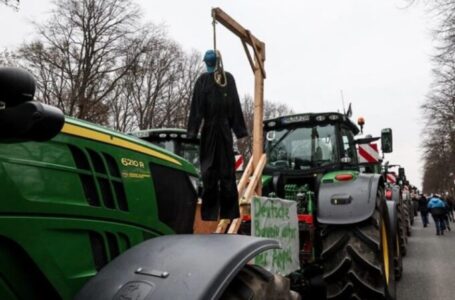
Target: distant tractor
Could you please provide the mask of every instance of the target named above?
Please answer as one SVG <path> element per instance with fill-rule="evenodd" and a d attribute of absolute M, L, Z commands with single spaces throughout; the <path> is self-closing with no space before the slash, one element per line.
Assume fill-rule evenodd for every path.
<path fill-rule="evenodd" d="M 185 159 L 191 163 L 197 168 L 200 169 L 199 152 L 199 147 L 200 143 L 199 138 L 190 138 L 188 137 L 185 129 L 173 128 L 160 128 L 156 129 L 152 129 L 137 131 L 130 134 L 132 135 L 165 149 Z"/>

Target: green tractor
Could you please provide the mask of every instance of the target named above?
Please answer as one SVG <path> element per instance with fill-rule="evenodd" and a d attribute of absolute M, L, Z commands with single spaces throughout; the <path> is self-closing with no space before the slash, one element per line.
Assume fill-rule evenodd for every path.
<path fill-rule="evenodd" d="M 313 289 L 324 289 L 327 291 L 315 293 L 327 295 L 327 299 L 395 299 L 394 248 L 391 224 L 385 196 L 385 183 L 381 174 L 368 174 L 360 172 L 354 136 L 359 133 L 359 129 L 345 114 L 335 113 L 309 113 L 286 116 L 264 121 L 265 143 L 267 162 L 263 174 L 263 195 L 297 201 L 300 237 L 300 270 L 289 275 L 293 290 L 299 291 L 303 295 Z M 241 233 L 248 234 L 250 224 L 247 215 L 240 229 Z"/>
<path fill-rule="evenodd" d="M 188 161 L 151 143 L 86 122 L 64 117 L 58 109 L 33 101 L 34 79 L 27 73 L 18 69 L 0 68 L 0 227 L 0 299 L 234 299 L 248 299 L 252 295 L 259 298 L 265 294 L 288 299 L 296 298 L 285 279 L 247 263 L 262 251 L 280 247 L 274 240 L 240 236 L 212 235 L 192 235 L 197 195 L 198 172 Z"/>

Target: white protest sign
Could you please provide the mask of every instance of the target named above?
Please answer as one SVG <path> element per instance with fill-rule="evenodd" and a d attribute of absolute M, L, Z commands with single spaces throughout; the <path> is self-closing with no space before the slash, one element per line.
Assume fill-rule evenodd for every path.
<path fill-rule="evenodd" d="M 299 236 L 297 212 L 297 203 L 294 201 L 285 200 L 277 198 L 255 197 L 252 202 L 251 211 L 252 220 L 251 235 L 253 236 L 276 239 L 280 242 L 282 249 L 274 249 L 262 253 L 255 258 L 254 263 L 263 267 L 276 274 L 287 275 L 294 271 L 299 269 Z"/>

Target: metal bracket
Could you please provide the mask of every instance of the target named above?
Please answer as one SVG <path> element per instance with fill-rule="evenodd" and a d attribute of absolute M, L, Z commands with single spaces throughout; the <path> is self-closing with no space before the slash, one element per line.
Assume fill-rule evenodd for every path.
<path fill-rule="evenodd" d="M 164 271 L 154 270 L 150 270 L 142 268 L 138 268 L 135 272 L 137 274 L 145 275 L 150 276 L 162 278 L 167 278 L 169 275 L 169 273 Z"/>

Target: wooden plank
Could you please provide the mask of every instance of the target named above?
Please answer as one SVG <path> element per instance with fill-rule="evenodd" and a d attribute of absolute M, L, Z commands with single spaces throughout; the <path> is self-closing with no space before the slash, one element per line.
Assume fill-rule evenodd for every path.
<path fill-rule="evenodd" d="M 263 154 L 263 121 L 264 99 L 264 79 L 260 69 L 256 69 L 255 74 L 255 82 L 254 105 L 254 109 L 253 132 L 253 169 L 256 170 L 260 159 Z M 260 196 L 262 188 L 260 183 L 256 188 L 256 193 Z M 255 58 L 256 62 L 257 64 L 257 58 Z"/>
<path fill-rule="evenodd" d="M 217 228 L 216 229 L 215 233 L 225 233 L 228 226 L 229 226 L 230 222 L 230 220 L 228 219 L 222 219 L 218 224 Z"/>
<path fill-rule="evenodd" d="M 265 166 L 266 162 L 266 156 L 267 155 L 263 154 L 256 169 L 255 170 L 253 175 L 247 188 L 246 188 L 244 196 L 241 198 L 240 203 L 241 207 L 240 208 L 240 218 L 234 219 L 232 223 L 229 228 L 228 233 L 231 234 L 236 234 L 241 224 L 242 219 L 243 215 L 247 214 L 250 206 L 252 197 L 255 193 L 256 187 L 259 183 L 261 179 L 262 172 Z"/>
<path fill-rule="evenodd" d="M 217 221 L 204 221 L 202 220 L 200 211 L 201 209 L 201 203 L 202 202 L 198 201 L 196 209 L 193 231 L 196 234 L 210 234 L 216 231 L 219 222 Z"/>
<path fill-rule="evenodd" d="M 252 47 L 255 55 L 255 60 L 256 64 L 260 69 L 262 74 L 262 78 L 265 79 L 266 77 L 266 73 L 263 64 L 263 58 L 258 48 L 257 46 L 256 48 L 256 43 L 253 42 L 251 33 L 247 30 L 246 32 L 248 37 L 250 38 Z M 256 70 L 257 69 L 253 70 L 256 71 Z"/>
<path fill-rule="evenodd" d="M 250 160 L 242 175 L 242 176 L 237 186 L 238 193 L 239 197 L 239 205 L 242 198 L 244 194 L 246 186 L 250 181 L 250 175 L 252 174 L 253 168 L 253 161 L 251 158 Z M 221 219 L 216 228 L 216 233 L 225 233 L 230 223 L 230 220 L 226 219 Z"/>
<path fill-rule="evenodd" d="M 242 175 L 237 186 L 238 193 L 239 197 L 239 199 L 243 196 L 245 188 L 247 185 L 250 179 L 250 177 L 253 172 L 253 161 L 251 158 L 250 160 Z"/>
<path fill-rule="evenodd" d="M 252 46 L 251 42 L 257 45 L 256 46 L 261 52 L 264 43 L 258 39 L 253 35 L 251 35 L 251 41 L 246 33 L 246 29 L 233 19 L 221 9 L 217 7 L 212 9 L 212 17 L 214 17 L 216 21 L 220 23 L 233 33 L 246 42 Z"/>
<path fill-rule="evenodd" d="M 249 50 L 247 45 L 245 41 L 243 40 L 241 40 L 243 47 L 247 56 L 248 60 L 253 72 L 254 73 L 256 69 L 256 66 L 255 66 Z"/>

